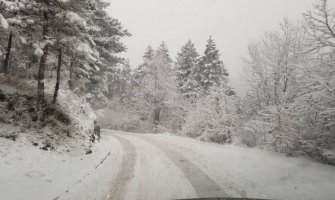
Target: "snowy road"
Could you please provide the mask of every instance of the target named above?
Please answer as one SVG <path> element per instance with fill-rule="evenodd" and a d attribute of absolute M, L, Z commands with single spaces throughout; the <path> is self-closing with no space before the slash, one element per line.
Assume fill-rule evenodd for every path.
<path fill-rule="evenodd" d="M 71 200 L 75 199 L 90 200 L 124 200 L 163 200 L 202 197 L 242 197 L 272 199 L 333 200 L 335 195 L 335 167 L 325 165 L 301 158 L 289 158 L 283 155 L 259 150 L 239 147 L 232 145 L 221 145 L 203 142 L 187 138 L 171 135 L 157 134 L 138 134 L 107 130 L 102 130 L 102 140 L 93 147 L 93 153 L 88 155 L 78 154 L 59 153 L 51 151 L 42 151 L 35 147 L 28 141 L 16 141 L 0 138 L 0 200 L 22 200 L 26 199 L 43 200 Z"/>
<path fill-rule="evenodd" d="M 104 130 L 104 134 L 111 136 L 118 140 L 123 149 L 122 166 L 113 181 L 111 189 L 107 197 L 111 199 L 169 199 L 199 197 L 236 197 L 290 199 L 333 199 L 335 192 L 333 188 L 335 184 L 335 168 L 299 158 L 288 158 L 280 154 L 271 153 L 258 150 L 242 148 L 230 145 L 221 145 L 206 143 L 186 138 L 168 135 L 136 134 L 114 131 Z"/>
<path fill-rule="evenodd" d="M 157 140 L 139 135 L 114 132 L 112 135 L 119 140 L 123 147 L 124 153 L 122 165 L 123 167 L 118 174 L 113 188 L 110 194 L 110 199 L 171 199 L 187 197 L 195 197 L 228 196 L 214 180 L 209 177 L 208 175 L 177 151 L 177 146 L 167 145 Z M 137 165 L 136 172 L 134 166 L 135 162 Z M 151 184 L 153 186 L 147 187 Z M 168 177 L 166 174 L 170 174 Z"/>

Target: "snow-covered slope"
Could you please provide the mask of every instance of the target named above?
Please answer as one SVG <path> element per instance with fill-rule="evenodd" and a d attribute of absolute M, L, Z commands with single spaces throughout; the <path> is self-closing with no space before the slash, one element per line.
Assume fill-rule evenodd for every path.
<path fill-rule="evenodd" d="M 31 80 L 20 80 L 12 79 L 9 84 L 0 84 L 0 137 L 12 137 L 14 140 L 22 136 L 29 139 L 33 143 L 37 143 L 40 147 L 47 146 L 55 150 L 66 147 L 71 149 L 81 147 L 83 152 L 91 145 L 89 138 L 93 132 L 95 116 L 93 111 L 89 104 L 85 101 L 85 97 L 80 97 L 69 90 L 60 89 L 56 105 L 50 103 L 50 97 L 53 91 L 52 82 L 46 82 L 46 107 L 38 113 L 36 109 L 36 82 Z"/>

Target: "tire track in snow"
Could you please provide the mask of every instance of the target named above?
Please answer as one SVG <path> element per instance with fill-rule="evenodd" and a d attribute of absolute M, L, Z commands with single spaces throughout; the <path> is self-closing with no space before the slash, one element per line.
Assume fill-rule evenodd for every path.
<path fill-rule="evenodd" d="M 134 170 L 135 165 L 136 155 L 135 147 L 127 140 L 114 134 L 111 136 L 114 137 L 121 143 L 123 150 L 123 159 L 121 165 L 121 169 L 119 173 L 117 175 L 112 185 L 114 185 L 113 186 L 110 193 L 108 194 L 107 199 L 107 200 L 116 199 L 124 199 L 125 193 L 127 189 L 127 185 L 129 181 L 133 176 Z"/>
<path fill-rule="evenodd" d="M 234 196 L 235 194 L 240 195 L 241 198 L 247 198 L 247 195 L 245 191 L 237 188 L 241 188 L 228 180 L 224 180 L 224 188 L 229 190 L 229 192 L 225 192 L 224 191 L 222 185 L 221 186 L 221 191 L 217 191 L 216 194 L 223 196 L 223 195 L 227 196 Z M 145 140 L 149 140 L 153 142 L 153 143 L 157 143 L 160 147 L 164 146 L 167 148 L 171 149 L 173 148 L 178 149 L 182 152 L 183 151 L 189 151 L 193 152 L 194 151 L 190 148 L 185 147 L 187 146 L 181 146 L 177 144 L 173 144 L 173 145 L 162 142 L 159 142 L 158 140 L 144 136 Z M 223 171 L 217 171 L 218 174 L 222 172 Z M 230 193 L 234 190 L 234 194 Z M 216 182 L 215 180 L 214 182 Z M 220 185 L 219 183 L 218 185 Z M 226 194 L 228 193 L 228 195 Z"/>
<path fill-rule="evenodd" d="M 174 163 L 179 167 L 186 177 L 190 182 L 196 192 L 198 197 L 211 197 L 228 196 L 219 185 L 204 172 L 198 167 L 191 162 L 185 157 L 179 153 L 173 150 L 165 145 L 148 138 L 144 138 L 139 136 L 131 135 L 132 136 L 137 137 L 153 145 L 160 150 Z"/>

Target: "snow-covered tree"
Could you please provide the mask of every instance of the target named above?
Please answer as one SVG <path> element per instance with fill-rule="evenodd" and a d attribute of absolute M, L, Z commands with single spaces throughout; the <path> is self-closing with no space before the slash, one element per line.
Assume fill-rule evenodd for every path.
<path fill-rule="evenodd" d="M 12 28 L 11 33 L 15 35 L 16 40 L 20 39 L 24 45 L 19 45 L 16 41 L 15 49 L 25 49 L 25 51 L 19 53 L 14 57 L 18 58 L 22 57 L 26 59 L 31 57 L 36 62 L 39 58 L 38 73 L 38 108 L 44 103 L 44 84 L 45 72 L 50 58 L 62 51 L 64 44 L 60 45 L 60 41 L 67 37 L 75 37 L 81 33 L 85 27 L 85 20 L 78 15 L 77 12 L 81 12 L 81 7 L 88 1 L 66 1 L 50 0 L 40 1 L 36 0 L 30 1 L 21 1 L 1 0 L 0 5 L 5 17 Z M 62 60 L 58 60 L 60 64 L 57 66 L 61 67 Z M 57 90 L 55 90 L 55 100 L 57 96 Z M 31 65 L 29 64 L 23 67 L 31 67 Z M 24 63 L 23 59 L 19 62 Z"/>
<path fill-rule="evenodd" d="M 306 78 L 306 82 L 305 95 L 302 96 L 300 101 L 304 106 L 302 109 L 303 122 L 308 128 L 306 132 L 310 135 L 304 138 L 304 144 L 310 144 L 308 145 L 303 145 L 309 154 L 331 164 L 335 164 L 335 142 L 335 71 L 334 57 L 335 49 L 335 12 L 328 4 L 328 0 L 320 0 L 318 4 L 315 5 L 313 11 L 307 11 L 304 15 L 305 23 L 306 25 L 305 30 L 308 36 L 306 42 L 307 52 L 311 52 L 313 55 L 308 65 L 303 68 Z"/>
<path fill-rule="evenodd" d="M 309 11 L 304 14 L 306 25 L 306 29 L 309 36 L 308 40 L 306 43 L 310 51 L 316 52 L 315 60 L 316 66 L 313 68 L 307 68 L 306 73 L 313 85 L 310 94 L 313 96 L 315 104 L 318 108 L 321 119 L 324 123 L 325 128 L 329 130 L 335 130 L 335 70 L 334 65 L 335 55 L 334 57 L 335 49 L 335 11 L 329 7 L 327 0 L 320 0 L 320 4 L 314 5 L 314 11 Z"/>
<path fill-rule="evenodd" d="M 157 56 L 161 58 L 159 59 L 163 60 L 161 61 L 167 64 L 164 66 L 171 69 L 172 67 L 172 60 L 169 54 L 169 51 L 167 47 L 165 42 L 163 41 L 158 48 L 155 53 L 156 55 Z"/>
<path fill-rule="evenodd" d="M 147 50 L 143 59 L 144 62 L 141 66 L 141 75 L 137 74 L 134 78 L 136 83 L 133 88 L 132 104 L 137 113 L 141 116 L 140 118 L 144 121 L 150 121 L 155 131 L 162 130 L 162 127 L 169 128 L 165 126 L 172 113 L 171 110 L 175 109 L 176 105 L 177 91 L 175 81 L 175 77 L 172 71 L 172 62 L 169 56 L 166 45 L 163 43 L 153 55 L 150 46 Z"/>
<path fill-rule="evenodd" d="M 232 90 L 223 87 L 211 87 L 208 95 L 199 97 L 197 101 L 193 107 L 189 110 L 187 115 L 185 119 L 185 125 L 183 126 L 182 133 L 187 136 L 198 138 L 202 140 L 219 143 L 231 143 L 236 132 L 236 128 L 238 124 L 239 120 L 238 111 L 238 97 L 229 92 Z"/>
<path fill-rule="evenodd" d="M 35 22 L 32 15 L 32 10 L 38 10 L 33 5 L 36 1 L 21 1 L 1 0 L 0 3 L 0 27 L 1 35 L 0 33 L 1 46 L 2 46 L 0 51 L 4 59 L 3 65 L 1 66 L 3 73 L 13 74 L 15 70 L 22 68 L 25 64 L 24 60 L 27 60 L 26 50 L 28 49 L 27 42 L 26 34 L 28 33 L 28 29 L 34 30 L 32 24 L 36 23 Z"/>
<path fill-rule="evenodd" d="M 131 72 L 131 68 L 128 60 L 127 60 L 123 63 L 118 64 L 115 68 L 115 71 L 111 74 L 110 75 L 108 85 L 107 84 L 108 89 L 108 93 L 107 97 L 111 99 L 112 98 L 117 97 L 115 98 L 120 98 L 121 101 L 127 96 L 129 95 L 131 88 L 132 84 L 132 80 L 133 78 Z"/>
<path fill-rule="evenodd" d="M 125 50 L 124 46 L 121 42 L 119 38 L 130 35 L 123 28 L 119 22 L 108 15 L 104 9 L 109 5 L 103 1 L 97 0 L 72 0 L 68 1 L 50 0 L 17 1 L 11 0 L 1 0 L 0 4 L 2 24 L 8 24 L 9 29 L 8 34 L 13 33 L 15 46 L 14 50 L 22 52 L 12 52 L 17 54 L 14 58 L 20 61 L 13 66 L 19 66 L 24 63 L 23 67 L 28 71 L 36 65 L 39 59 L 38 72 L 38 101 L 42 102 L 44 98 L 44 76 L 46 70 L 53 70 L 51 66 L 58 65 L 57 74 L 65 71 L 60 69 L 62 65 L 67 66 L 69 70 L 69 84 L 71 89 L 76 88 L 76 92 L 83 93 L 96 91 L 98 97 L 107 92 L 107 87 L 108 79 L 115 70 L 117 64 L 123 62 L 116 54 Z M 55 87 L 54 98 L 54 103 L 56 99 L 60 81 L 61 80 L 57 79 Z M 9 59 L 4 59 L 6 63 L 3 68 L 8 68 Z M 61 77 L 59 74 L 55 77 Z M 1 42 L 3 47 L 4 42 Z"/>
<path fill-rule="evenodd" d="M 181 92 L 184 97 L 194 97 L 198 96 L 200 92 L 199 90 L 199 86 L 196 80 L 195 79 L 195 71 L 197 70 L 199 58 L 199 54 L 197 52 L 193 42 L 190 39 L 182 48 L 180 52 L 178 54 L 176 64 L 177 70 L 176 68 L 176 73 L 178 84 L 179 91 Z"/>
<path fill-rule="evenodd" d="M 56 78 L 53 96 L 51 102 L 56 104 L 59 91 L 65 92 L 59 89 L 67 89 L 67 85 L 62 83 L 69 81 L 69 85 L 73 92 L 86 97 L 92 97 L 93 95 L 85 96 L 88 92 L 94 94 L 93 102 L 100 106 L 96 99 L 107 99 L 103 97 L 108 93 L 108 84 L 111 82 L 109 78 L 118 76 L 121 83 L 120 90 L 128 90 L 124 79 L 126 70 L 129 72 L 129 68 L 120 72 L 117 68 L 125 61 L 116 55 L 126 49 L 120 40 L 120 38 L 129 35 L 117 20 L 107 15 L 105 11 L 107 4 L 99 0 L 71 0 L 67 1 L 51 0 L 0 0 L 0 56 L 1 62 L 0 66 L 1 70 L 17 78 L 37 78 L 38 82 L 38 103 L 36 104 L 39 111 L 37 116 L 40 120 L 44 120 L 45 108 L 50 106 L 48 96 L 44 97 L 44 85 L 46 84 L 49 92 L 50 81 L 54 77 Z M 57 76 L 52 75 L 56 70 Z"/>
<path fill-rule="evenodd" d="M 183 134 L 193 137 L 198 137 L 204 140 L 221 143 L 230 143 L 232 140 L 232 135 L 236 132 L 235 128 L 237 123 L 237 114 L 236 103 L 237 99 L 231 88 L 227 86 L 228 78 L 228 74 L 220 57 L 219 51 L 211 37 L 207 42 L 207 43 L 204 55 L 199 59 L 193 43 L 190 41 L 183 47 L 177 58 L 177 76 L 179 85 L 179 89 L 183 92 L 184 97 L 197 97 L 188 102 L 185 107 L 186 112 L 185 123 L 182 129 Z"/>
<path fill-rule="evenodd" d="M 12 49 L 13 33 L 11 30 L 8 37 L 8 41 L 7 48 L 5 48 L 1 46 L 0 51 L 0 56 L 5 53 L 5 57 L 4 62 L 2 68 L 2 72 L 6 74 L 8 73 L 9 62 L 10 56 Z M 2 33 L 8 32 L 9 26 L 8 22 L 7 21 L 0 12 L 0 28 Z M 6 35 L 8 34 L 3 34 Z"/>
<path fill-rule="evenodd" d="M 133 81 L 134 86 L 137 86 L 141 84 L 142 83 L 140 83 L 142 79 L 145 75 L 148 69 L 148 63 L 151 62 L 155 55 L 154 49 L 149 45 L 148 45 L 142 58 L 143 59 L 143 63 L 138 66 L 134 71 L 134 83 Z"/>
<path fill-rule="evenodd" d="M 328 50 L 335 48 L 335 30 L 334 32 L 335 21 L 334 10 L 328 6 L 328 0 L 319 0 L 320 3 L 314 5 L 314 10 L 310 10 L 304 13 L 304 17 L 306 25 L 305 29 L 309 36 L 309 51 L 313 51 Z"/>
<path fill-rule="evenodd" d="M 308 55 L 302 53 L 304 46 L 304 33 L 300 26 L 294 25 L 286 19 L 280 25 L 280 30 L 274 32 L 266 33 L 260 41 L 249 46 L 249 59 L 246 60 L 246 64 L 249 66 L 250 74 L 249 84 L 252 88 L 245 102 L 249 105 L 245 112 L 256 114 L 258 119 L 269 126 L 267 134 L 271 135 L 265 143 L 269 144 L 278 151 L 283 151 L 287 152 L 293 149 L 299 137 L 300 131 L 292 124 L 297 116 L 290 112 L 295 110 L 292 104 L 300 95 L 304 94 L 303 85 L 303 74 L 299 68 L 307 63 Z"/>
<path fill-rule="evenodd" d="M 144 62 L 146 62 L 151 61 L 154 57 L 155 53 L 154 55 L 154 49 L 149 45 L 148 45 L 144 54 L 143 57 Z"/>
<path fill-rule="evenodd" d="M 207 41 L 206 48 L 204 54 L 200 59 L 198 70 L 196 72 L 196 79 L 206 94 L 212 86 L 214 86 L 218 87 L 222 85 L 227 83 L 228 79 L 228 75 L 229 75 L 223 63 L 220 59 L 220 55 L 215 43 L 211 36 Z"/>
<path fill-rule="evenodd" d="M 93 74 L 87 78 L 91 81 L 87 83 L 86 89 L 88 89 L 88 92 L 94 93 L 96 97 L 108 94 L 108 86 L 112 79 L 116 76 L 118 64 L 121 64 L 125 62 L 122 58 L 118 57 L 117 54 L 126 50 L 125 45 L 121 42 L 121 38 L 126 36 L 130 36 L 127 30 L 124 29 L 121 24 L 118 20 L 109 16 L 105 9 L 108 5 L 110 4 L 104 1 L 99 0 L 95 1 L 90 1 L 88 14 L 86 15 L 87 19 L 89 37 L 87 38 L 94 47 L 98 53 L 99 58 L 98 62 L 95 62 L 95 67 L 97 70 L 93 71 Z"/>
<path fill-rule="evenodd" d="M 281 23 L 280 30 L 266 34 L 260 41 L 249 46 L 249 58 L 246 62 L 250 70 L 250 82 L 251 90 L 243 101 L 243 109 L 248 119 L 244 122 L 242 139 L 251 146 L 259 145 L 272 150 L 291 154 L 295 152 L 303 152 L 315 158 L 330 163 L 335 163 L 335 159 L 333 150 L 335 138 L 334 132 L 335 110 L 335 94 L 334 48 L 332 44 L 335 39 L 332 35 L 334 31 L 334 12 L 327 7 L 327 1 L 322 0 L 319 5 L 316 5 L 314 11 L 308 11 L 305 15 L 305 26 L 295 25 L 285 20 Z"/>

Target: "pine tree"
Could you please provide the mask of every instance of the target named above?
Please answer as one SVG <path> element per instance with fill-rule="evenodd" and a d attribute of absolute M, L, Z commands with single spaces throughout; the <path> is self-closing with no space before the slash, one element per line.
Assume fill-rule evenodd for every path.
<path fill-rule="evenodd" d="M 190 39 L 182 48 L 180 53 L 178 53 L 176 65 L 177 67 L 176 75 L 177 77 L 179 91 L 181 92 L 184 97 L 194 97 L 198 95 L 198 85 L 195 79 L 195 75 L 194 73 L 196 69 L 198 66 L 198 59 L 199 55 L 196 50 L 194 44 Z"/>
<path fill-rule="evenodd" d="M 22 54 L 21 52 L 17 52 L 22 49 L 17 45 L 20 43 L 17 39 L 21 38 L 22 40 L 21 33 L 23 28 L 29 28 L 29 23 L 26 22 L 32 21 L 31 20 L 26 12 L 28 12 L 26 6 L 29 5 L 29 2 L 23 2 L 3 0 L 0 3 L 0 43 L 5 44 L 0 46 L 0 55 L 4 54 L 5 56 L 3 64 L 0 69 L 0 71 L 4 72 L 5 74 L 9 74 L 15 70 L 11 67 L 17 66 L 19 67 L 15 60 L 21 60 Z M 11 55 L 15 54 L 15 56 Z"/>
<path fill-rule="evenodd" d="M 140 65 L 138 67 L 136 71 L 136 75 L 138 76 L 142 76 L 143 78 L 143 74 L 144 76 L 146 70 L 148 70 L 148 63 L 154 58 L 155 54 L 154 50 L 150 45 L 148 46 L 147 46 L 146 50 L 142 58 L 143 58 L 143 63 Z"/>
<path fill-rule="evenodd" d="M 145 52 L 143 56 L 143 61 L 146 62 L 152 60 L 154 57 L 154 49 L 149 45 L 148 45 Z"/>
<path fill-rule="evenodd" d="M 163 63 L 165 63 L 165 65 L 167 68 L 167 70 L 171 70 L 172 59 L 170 58 L 169 51 L 165 42 L 163 41 L 160 45 L 156 52 L 156 56 L 160 58 Z"/>
<path fill-rule="evenodd" d="M 130 36 L 129 32 L 124 28 L 118 20 L 109 16 L 105 9 L 109 4 L 109 3 L 100 0 L 98 1 L 89 1 L 91 2 L 86 16 L 87 20 L 90 43 L 95 46 L 95 48 L 99 56 L 99 61 L 94 63 L 94 67 L 98 70 L 93 69 L 87 85 L 89 89 L 88 93 L 89 92 L 94 93 L 95 96 L 102 96 L 103 93 L 108 94 L 108 87 L 104 87 L 110 84 L 112 79 L 116 76 L 117 68 L 118 64 L 123 64 L 124 60 L 116 55 L 117 54 L 125 51 L 126 47 L 124 45 L 121 41 L 121 37 Z"/>
<path fill-rule="evenodd" d="M 59 69 L 62 65 L 69 66 L 70 75 L 69 80 L 70 88 L 82 93 L 91 92 L 96 92 L 95 96 L 99 95 L 108 90 L 104 86 L 109 83 L 108 78 L 112 76 L 115 71 L 115 66 L 124 60 L 114 55 L 126 50 L 120 39 L 130 34 L 121 26 L 119 21 L 109 16 L 104 9 L 109 5 L 103 1 L 81 0 L 62 1 L 56 0 L 33 0 L 29 1 L 1 0 L 0 3 L 1 20 L 0 39 L 1 44 L 0 53 L 8 55 L 1 67 L 5 71 L 10 70 L 10 72 L 15 71 L 14 67 L 36 71 L 34 68 L 38 68 L 38 107 L 44 102 L 44 74 L 54 64 L 58 66 L 57 72 L 62 73 L 66 68 Z M 13 51 L 3 50 L 7 43 L 12 40 L 12 46 L 16 48 L 5 48 Z M 5 24 L 8 34 L 2 34 L 3 24 Z M 55 88 L 54 96 L 57 97 L 57 93 L 59 86 L 59 81 Z M 8 37 L 12 31 L 14 37 Z M 59 65 L 55 64 L 58 57 L 58 61 Z M 15 56 L 10 56 L 10 54 L 15 54 Z M 62 56 L 58 56 L 61 52 Z"/>
<path fill-rule="evenodd" d="M 228 82 L 228 75 L 229 75 L 223 63 L 220 59 L 220 55 L 215 43 L 212 38 L 211 36 L 207 42 L 206 48 L 203 55 L 200 60 L 198 69 L 196 72 L 196 77 L 197 81 L 202 88 L 205 93 L 207 93 L 212 86 L 220 86 Z"/>
<path fill-rule="evenodd" d="M 134 71 L 134 73 L 133 78 L 134 76 L 133 83 L 133 87 L 137 87 L 142 84 L 141 83 L 144 77 L 148 71 L 148 65 L 153 59 L 155 55 L 155 52 L 153 48 L 149 45 L 148 45 L 142 58 L 143 60 L 142 64 L 140 64 Z"/>

